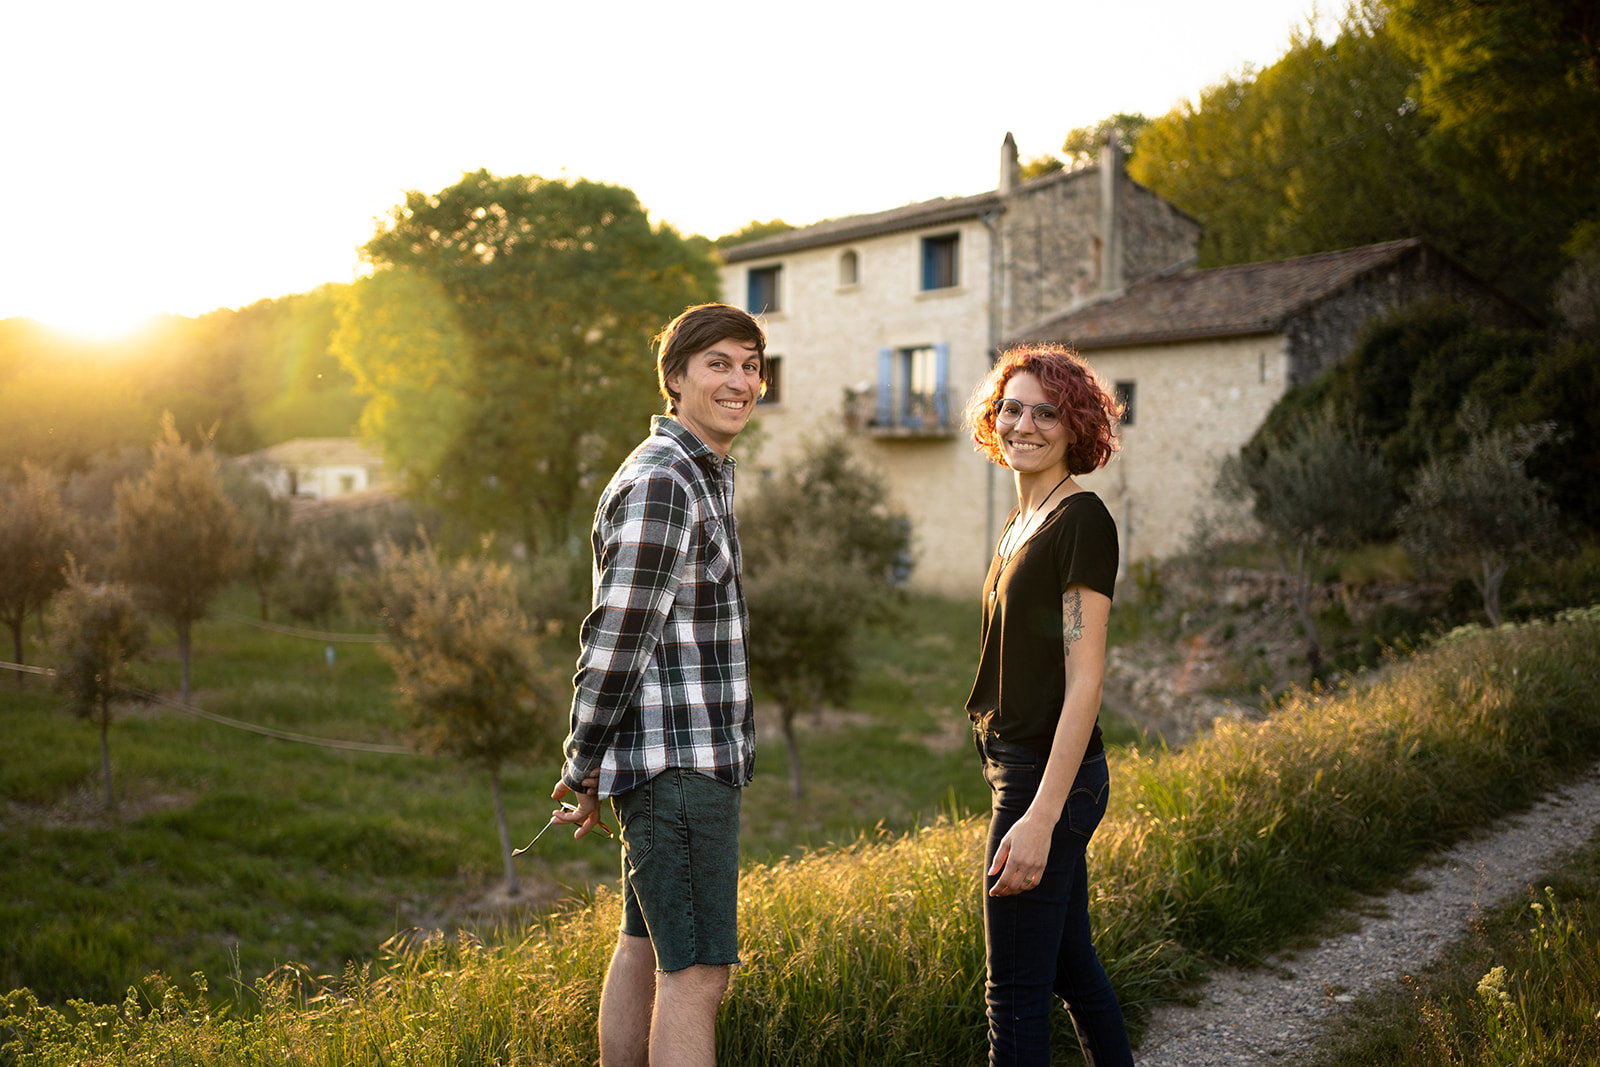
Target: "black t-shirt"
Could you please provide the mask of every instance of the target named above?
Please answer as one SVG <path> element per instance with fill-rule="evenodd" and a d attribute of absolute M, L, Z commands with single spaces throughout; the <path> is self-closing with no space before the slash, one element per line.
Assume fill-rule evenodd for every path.
<path fill-rule="evenodd" d="M 1099 496 L 1087 491 L 1073 494 L 1057 505 L 1041 527 L 1008 559 L 996 553 L 985 581 L 980 665 L 966 708 L 973 721 L 1006 742 L 1023 745 L 1044 756 L 1050 752 L 1065 695 L 1065 655 L 1063 639 L 1062 596 L 1070 585 L 1082 584 L 1111 598 L 1118 564 L 1118 540 L 1114 521 Z M 1103 749 L 1098 721 L 1084 756 L 1093 756 Z"/>

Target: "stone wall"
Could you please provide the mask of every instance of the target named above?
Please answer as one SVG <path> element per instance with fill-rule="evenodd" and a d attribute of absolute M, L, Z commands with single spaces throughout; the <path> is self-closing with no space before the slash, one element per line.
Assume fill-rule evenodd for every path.
<path fill-rule="evenodd" d="M 1007 335 L 1125 285 L 1128 280 L 1163 271 L 1194 257 L 1202 231 L 1198 223 L 1120 172 L 1121 195 L 1118 199 L 1124 276 L 1121 280 L 1106 278 L 1103 269 L 1105 243 L 1101 220 L 1102 168 L 1095 166 L 1071 172 L 1061 172 L 1020 184 L 1008 198 L 1001 222 L 1005 272 L 1002 335 Z"/>
<path fill-rule="evenodd" d="M 1506 328 L 1525 328 L 1539 325 L 1534 317 L 1440 255 L 1424 246 L 1416 248 L 1392 265 L 1366 273 L 1343 290 L 1321 301 L 1286 324 L 1291 385 L 1306 384 L 1323 371 L 1343 361 L 1354 348 L 1367 321 L 1404 305 L 1429 299 L 1468 304 L 1489 324 Z"/>

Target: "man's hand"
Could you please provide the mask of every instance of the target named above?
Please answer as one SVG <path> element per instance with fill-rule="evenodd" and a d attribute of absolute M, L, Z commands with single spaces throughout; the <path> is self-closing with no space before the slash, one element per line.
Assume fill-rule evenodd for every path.
<path fill-rule="evenodd" d="M 597 792 L 598 786 L 598 774 L 593 774 L 583 780 L 583 792 L 573 792 L 564 781 L 558 781 L 551 794 L 551 798 L 558 801 L 570 794 L 576 799 L 576 807 L 559 807 L 551 814 L 551 821 L 576 825 L 573 839 L 580 839 L 596 828 L 611 833 L 602 821 Z"/>

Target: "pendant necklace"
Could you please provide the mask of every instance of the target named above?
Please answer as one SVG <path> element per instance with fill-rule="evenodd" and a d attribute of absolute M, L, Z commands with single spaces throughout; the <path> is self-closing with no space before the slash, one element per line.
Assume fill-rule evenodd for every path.
<path fill-rule="evenodd" d="M 1029 527 L 1056 491 L 1073 476 L 1070 472 L 1051 489 L 1035 508 L 1030 510 L 1026 516 L 1022 516 L 1019 508 L 1019 515 L 1013 519 L 1001 541 L 998 550 L 1002 560 L 1008 561 L 1016 553 L 1031 534 Z M 1010 549 L 1006 548 L 1008 538 L 1011 542 Z M 1017 521 L 1020 516 L 1022 522 Z"/>

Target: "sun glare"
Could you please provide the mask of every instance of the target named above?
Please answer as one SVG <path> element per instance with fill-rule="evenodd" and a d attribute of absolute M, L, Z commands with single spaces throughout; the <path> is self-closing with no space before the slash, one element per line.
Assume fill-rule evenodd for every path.
<path fill-rule="evenodd" d="M 149 311 L 115 307 L 97 308 L 73 307 L 41 312 L 30 316 L 55 331 L 80 341 L 104 343 L 124 339 L 141 331 L 160 316 Z"/>

